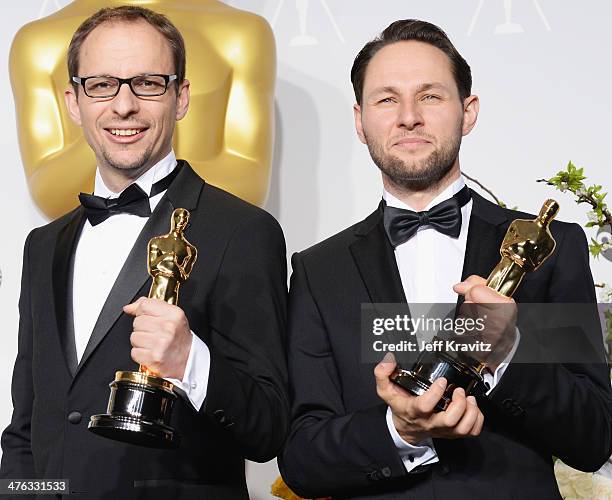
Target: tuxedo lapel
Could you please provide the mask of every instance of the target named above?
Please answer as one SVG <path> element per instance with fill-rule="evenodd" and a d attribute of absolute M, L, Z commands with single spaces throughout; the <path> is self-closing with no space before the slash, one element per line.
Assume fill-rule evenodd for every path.
<path fill-rule="evenodd" d="M 65 363 L 70 374 L 74 376 L 77 365 L 77 359 L 72 310 L 72 281 L 74 257 L 77 241 L 85 221 L 84 210 L 80 207 L 73 212 L 65 226 L 59 230 L 53 257 L 52 280 L 54 306 L 58 332 Z"/>
<path fill-rule="evenodd" d="M 350 250 L 366 287 L 372 303 L 405 303 L 406 301 L 393 249 L 385 232 L 382 219 L 382 202 L 378 209 L 360 224 L 356 226 L 355 233 L 358 239 L 350 245 Z"/>
<path fill-rule="evenodd" d="M 170 229 L 170 218 L 174 209 L 180 207 L 194 212 L 204 183 L 184 160 L 179 160 L 177 168 L 181 170 L 155 209 L 139 235 L 122 268 L 103 306 L 77 369 L 77 373 L 83 367 L 87 360 L 123 313 L 123 306 L 132 302 L 138 292 L 145 284 L 150 277 L 147 268 L 147 249 L 149 240 L 153 237 L 168 233 Z"/>
<path fill-rule="evenodd" d="M 504 209 L 486 200 L 472 190 L 473 204 L 469 224 L 466 249 L 462 274 L 462 281 L 471 275 L 477 275 L 486 279 L 500 259 L 500 245 L 507 228 L 507 219 Z M 462 295 L 459 302 L 462 302 Z"/>

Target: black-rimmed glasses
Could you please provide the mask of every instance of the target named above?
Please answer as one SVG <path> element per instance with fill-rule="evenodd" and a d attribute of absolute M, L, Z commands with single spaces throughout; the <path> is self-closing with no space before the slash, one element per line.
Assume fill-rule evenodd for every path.
<path fill-rule="evenodd" d="M 84 92 L 88 97 L 101 99 L 115 97 L 123 84 L 127 84 L 134 95 L 141 97 L 151 97 L 163 95 L 166 91 L 169 83 L 177 79 L 177 74 L 168 75 L 158 74 L 148 74 L 131 77 L 126 79 L 108 76 L 99 76 L 83 77 L 73 76 L 72 81 L 83 86 Z"/>

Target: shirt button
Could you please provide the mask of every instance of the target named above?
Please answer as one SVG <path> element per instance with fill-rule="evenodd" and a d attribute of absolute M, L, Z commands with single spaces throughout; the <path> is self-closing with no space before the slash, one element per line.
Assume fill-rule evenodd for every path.
<path fill-rule="evenodd" d="M 408 455 L 408 458 L 411 463 L 414 462 L 414 456 L 412 455 Z"/>
<path fill-rule="evenodd" d="M 190 386 L 192 390 L 195 390 L 197 387 L 197 383 L 194 382 L 190 384 L 192 385 Z"/>

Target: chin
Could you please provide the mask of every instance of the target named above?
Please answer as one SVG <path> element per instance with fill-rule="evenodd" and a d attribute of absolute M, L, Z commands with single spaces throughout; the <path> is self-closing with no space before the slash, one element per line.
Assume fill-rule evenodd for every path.
<path fill-rule="evenodd" d="M 417 176 L 419 176 L 425 172 L 429 169 L 428 160 L 427 156 L 418 157 L 412 156 L 410 157 L 395 157 L 397 161 L 403 164 L 403 169 L 407 172 L 409 172 Z"/>
<path fill-rule="evenodd" d="M 148 160 L 142 156 L 144 155 L 135 155 L 127 157 L 123 156 L 118 156 L 114 155 L 107 158 L 108 163 L 116 170 L 127 171 L 132 171 L 137 170 L 141 170 L 147 161 Z"/>

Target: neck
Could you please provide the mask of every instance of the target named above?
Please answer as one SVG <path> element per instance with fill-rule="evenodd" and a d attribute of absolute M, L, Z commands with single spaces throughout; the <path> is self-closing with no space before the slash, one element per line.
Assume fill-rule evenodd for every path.
<path fill-rule="evenodd" d="M 435 184 L 423 190 L 415 191 L 409 189 L 403 186 L 399 186 L 383 173 L 383 185 L 386 191 L 407 205 L 411 207 L 416 211 L 423 211 L 428 204 L 437 196 L 447 188 L 460 177 L 460 171 L 458 159 L 456 163 L 445 177 Z"/>
<path fill-rule="evenodd" d="M 100 174 L 105 185 L 108 189 L 115 193 L 121 192 L 151 168 L 154 165 L 150 165 L 138 169 L 122 170 L 110 168 L 111 169 L 99 168 Z"/>

